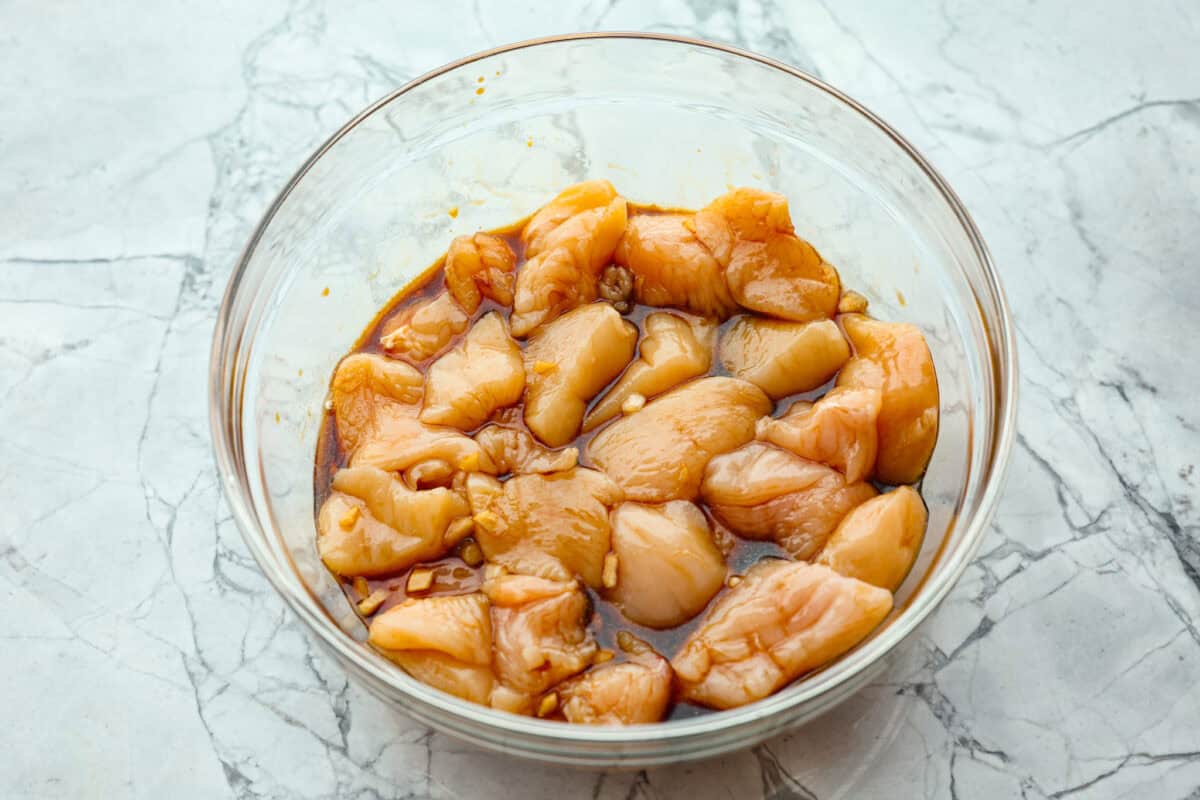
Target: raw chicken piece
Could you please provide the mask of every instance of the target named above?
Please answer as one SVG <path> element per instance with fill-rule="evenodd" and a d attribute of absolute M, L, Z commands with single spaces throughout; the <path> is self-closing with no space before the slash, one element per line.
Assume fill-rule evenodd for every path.
<path fill-rule="evenodd" d="M 771 402 L 757 386 L 735 378 L 709 377 L 695 380 L 665 393 L 631 416 L 616 420 L 596 435 L 586 447 L 590 459 L 623 489 L 627 499 L 648 503 L 660 503 L 678 499 L 692 499 L 697 496 L 706 464 L 714 456 L 734 449 L 753 439 L 756 420 L 770 412 Z"/>
<path fill-rule="evenodd" d="M 353 452 L 350 462 L 353 467 L 368 466 L 391 471 L 403 471 L 427 461 L 443 461 L 462 471 L 477 469 L 494 472 L 494 467 L 475 441 L 461 431 L 455 428 L 425 424 L 418 419 L 419 406 L 394 404 L 381 410 L 373 433 Z"/>
<path fill-rule="evenodd" d="M 469 504 L 460 494 L 444 488 L 421 491 L 413 491 L 392 474 L 378 469 L 363 467 L 338 470 L 332 484 L 334 491 L 322 506 L 318 516 L 318 549 L 323 560 L 330 569 L 339 575 L 380 575 L 404 569 L 418 562 L 439 557 L 458 541 L 453 537 L 469 532 L 451 523 L 469 514 Z"/>
<path fill-rule="evenodd" d="M 796 559 L 805 560 L 816 554 L 849 511 L 877 494 L 876 490 L 868 483 L 847 484 L 840 472 L 761 442 L 752 442 L 744 447 L 710 461 L 705 471 L 701 495 L 716 518 L 736 533 L 746 538 L 774 540 Z"/>
<path fill-rule="evenodd" d="M 441 690 L 473 702 L 487 705 L 494 681 L 491 668 L 492 646 L 492 630 L 488 599 L 479 592 L 465 595 L 408 599 L 373 618 L 370 625 L 368 641 L 416 678 Z"/>
<path fill-rule="evenodd" d="M 848 651 L 875 629 L 892 608 L 892 595 L 885 590 L 838 574 L 827 567 L 772 559 L 760 562 L 748 571 L 741 582 L 716 602 L 701 627 L 690 636 L 672 662 L 682 699 L 718 709 L 734 708 L 768 696 L 797 677 L 824 664 Z"/>
<path fill-rule="evenodd" d="M 589 667 L 597 647 L 586 628 L 589 600 L 575 581 L 555 581 L 527 575 L 502 575 L 486 580 L 482 589 L 491 602 L 493 641 L 493 670 L 498 680 L 511 690 L 527 696 L 536 695 Z"/>
<path fill-rule="evenodd" d="M 533 216 L 522 233 L 527 261 L 518 272 L 510 322 L 514 336 L 523 337 L 572 308 L 596 299 L 600 273 L 610 261 L 614 250 L 625 228 L 627 215 L 626 202 L 607 181 L 589 181 L 568 188 Z"/>
<path fill-rule="evenodd" d="M 472 236 L 459 236 L 452 241 L 445 258 L 445 283 L 449 292 L 461 307 L 469 314 L 475 314 L 485 296 L 507 307 L 512 304 L 516 257 L 506 241 L 490 234 L 478 233 Z"/>
<path fill-rule="evenodd" d="M 521 350 L 509 335 L 504 319 L 496 312 L 490 312 L 477 321 L 460 344 L 429 367 L 426 384 L 424 406 L 419 416 L 421 423 L 450 425 L 463 430 L 472 430 L 488 419 L 496 410 L 519 402 L 526 382 Z"/>
<path fill-rule="evenodd" d="M 526 424 L 537 437 L 552 447 L 564 446 L 577 435 L 588 402 L 632 360 L 638 336 L 637 327 L 622 318 L 608 303 L 593 303 L 573 310 L 537 331 L 530 339 L 525 351 L 526 389 L 524 413 Z"/>
<path fill-rule="evenodd" d="M 701 611 L 722 586 L 726 575 L 724 558 L 713 542 L 707 521 L 702 511 L 690 502 L 675 501 L 659 506 L 624 503 L 612 512 L 612 549 L 618 560 L 616 586 L 605 591 L 606 597 L 616 604 L 628 619 L 651 628 L 669 628 L 687 621 Z"/>
<path fill-rule="evenodd" d="M 453 338 L 467 329 L 470 316 L 462 309 L 448 292 L 443 292 L 431 299 L 417 303 L 409 307 L 393 320 L 389 321 L 380 340 L 380 346 L 389 354 L 418 364 L 439 354 L 448 346 Z"/>
<path fill-rule="evenodd" d="M 647 644 L 629 636 L 633 648 L 628 661 L 606 663 L 563 683 L 557 690 L 561 703 L 561 710 L 567 721 L 574 723 L 609 725 L 619 725 L 658 722 L 665 716 L 670 699 L 672 673 L 668 662 Z"/>
<path fill-rule="evenodd" d="M 863 480 L 870 475 L 875 463 L 877 443 L 877 419 L 881 403 L 879 391 L 872 389 L 850 389 L 838 387 L 833 389 L 815 403 L 797 402 L 780 419 L 762 418 L 757 425 L 756 437 L 788 450 L 804 458 L 831 466 L 843 473 L 848 484 Z"/>
<path fill-rule="evenodd" d="M 475 515 L 477 540 L 487 560 L 518 573 L 567 580 L 577 575 L 591 587 L 601 586 L 604 558 L 610 547 L 609 510 L 622 500 L 621 492 L 609 478 L 595 470 L 577 467 L 572 470 L 545 475 L 518 475 L 503 483 L 503 493 Z"/>
<path fill-rule="evenodd" d="M 423 378 L 420 372 L 408 364 L 377 355 L 358 353 L 344 358 L 337 367 L 331 385 L 331 399 L 339 444 L 346 452 L 352 452 L 377 429 L 381 410 L 396 403 L 409 404 L 418 402 L 422 395 Z"/>
<path fill-rule="evenodd" d="M 441 459 L 430 459 L 416 463 L 403 471 L 402 476 L 406 485 L 413 490 L 441 487 L 451 487 L 454 475 L 460 471 L 457 466 Z"/>
<path fill-rule="evenodd" d="M 807 242 L 795 235 L 786 200 L 782 195 L 750 188 L 739 188 L 719 197 L 695 215 L 692 223 L 697 237 L 725 268 L 724 276 L 733 299 L 743 307 L 769 315 L 799 322 L 833 317 L 840 298 L 840 281 L 836 270 Z"/>
<path fill-rule="evenodd" d="M 888 493 L 867 501 L 850 512 L 839 525 L 814 562 L 826 565 L 845 576 L 855 578 L 894 592 L 909 572 L 923 541 L 927 520 L 927 512 L 920 496 L 912 487 L 902 486 Z"/>
<path fill-rule="evenodd" d="M 418 418 L 423 389 L 421 374 L 410 365 L 378 355 L 355 354 L 343 360 L 336 371 L 330 392 L 339 443 L 350 456 L 350 466 L 375 467 L 390 471 L 405 471 L 428 462 L 443 462 L 459 470 L 474 463 L 475 468 L 494 471 L 490 461 L 473 440 L 457 429 L 424 424 Z M 427 476 L 441 468 L 439 464 L 431 464 L 406 477 L 412 486 L 417 486 L 422 473 Z"/>
<path fill-rule="evenodd" d="M 873 388 L 881 391 L 881 404 L 878 419 L 878 448 L 875 467 L 875 477 L 888 484 L 906 484 L 915 482 L 925 470 L 936 442 L 938 428 L 939 394 L 932 357 L 920 330 L 913 325 L 881 322 L 862 315 L 843 315 L 840 320 L 854 348 L 855 355 L 846 363 L 838 377 L 837 385 L 853 388 Z"/>
<path fill-rule="evenodd" d="M 444 654 L 428 651 L 392 651 L 383 653 L 387 658 L 400 666 L 412 677 L 433 687 L 471 702 L 487 705 L 495 693 L 495 681 L 490 667 L 465 663 Z"/>
<path fill-rule="evenodd" d="M 437 651 L 470 664 L 489 665 L 491 660 L 492 631 L 488 599 L 479 593 L 461 595 L 448 595 L 423 598 L 410 598 L 378 615 L 371 620 L 368 642 L 384 650 Z"/>
<path fill-rule="evenodd" d="M 490 424 L 476 433 L 475 438 L 482 451 L 495 466 L 496 474 L 511 474 L 548 473 L 570 470 L 578 464 L 578 449 L 573 447 L 557 450 L 551 450 L 543 446 L 531 435 L 523 429 Z"/>
<path fill-rule="evenodd" d="M 800 323 L 771 320 L 748 316 L 737 319 L 722 336 L 720 344 L 720 358 L 731 374 L 756 384 L 774 399 L 818 388 L 832 377 L 850 356 L 850 348 L 835 322 L 828 320 Z"/>
<path fill-rule="evenodd" d="M 628 367 L 615 386 L 606 393 L 585 417 L 582 430 L 587 432 L 621 413 L 622 406 L 629 397 L 636 394 L 648 399 L 686 381 L 707 373 L 711 365 L 716 328 L 712 321 L 699 319 L 685 319 L 678 315 L 665 312 L 657 312 L 646 317 L 644 324 L 645 335 L 640 343 L 639 358 Z"/>
<path fill-rule="evenodd" d="M 597 179 L 583 182 L 567 187 L 532 216 L 521 233 L 527 258 L 532 258 L 543 252 L 561 247 L 577 248 L 596 273 L 609 263 L 612 252 L 623 231 L 626 213 L 624 200 L 608 180 Z M 597 224 L 609 215 L 614 204 L 620 204 L 621 228 L 615 231 Z M 592 241 L 598 235 L 604 241 Z"/>
<path fill-rule="evenodd" d="M 736 312 L 737 305 L 729 291 L 724 274 L 724 266 L 696 236 L 692 214 L 639 214 L 631 217 L 614 255 L 616 263 L 627 267 L 634 273 L 634 297 L 642 304 L 661 307 L 666 306 L 680 308 L 703 316 L 724 319 Z"/>

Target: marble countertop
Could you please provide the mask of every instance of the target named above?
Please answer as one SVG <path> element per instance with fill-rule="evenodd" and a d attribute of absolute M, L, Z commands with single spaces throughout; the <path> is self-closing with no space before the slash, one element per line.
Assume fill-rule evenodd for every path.
<path fill-rule="evenodd" d="M 286 797 L 821 798 L 1200 798 L 1200 513 L 1196 505 L 1200 371 L 1191 344 L 1200 333 L 1200 8 L 1184 3 L 917 3 L 637 0 L 556 4 L 279 2 L 44 3 L 16 0 L 0 9 L 0 522 L 0 797 Z M 355 111 L 418 73 L 469 52 L 521 38 L 580 29 L 650 29 L 723 40 L 785 60 L 827 79 L 878 112 L 925 152 L 972 209 L 1000 267 L 1019 328 L 1022 364 L 1020 436 L 997 517 L 977 559 L 951 596 L 877 682 L 822 721 L 753 750 L 706 763 L 604 776 L 520 763 L 471 750 L 389 711 L 347 680 L 286 611 L 248 556 L 217 488 L 206 419 L 207 356 L 215 311 L 233 262 L 253 225 L 298 164 Z"/>

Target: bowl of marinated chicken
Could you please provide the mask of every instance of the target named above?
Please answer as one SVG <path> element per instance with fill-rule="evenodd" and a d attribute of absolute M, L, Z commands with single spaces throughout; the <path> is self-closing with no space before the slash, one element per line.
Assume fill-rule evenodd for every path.
<path fill-rule="evenodd" d="M 894 130 L 835 89 L 780 63 L 711 43 L 642 34 L 602 34 L 535 40 L 476 55 L 421 77 L 359 114 L 304 164 L 261 221 L 231 279 L 214 335 L 210 402 L 215 451 L 228 501 L 249 549 L 280 596 L 349 673 L 384 702 L 439 730 L 480 746 L 540 760 L 593 767 L 642 766 L 705 757 L 747 746 L 813 719 L 868 683 L 952 588 L 984 536 L 1014 433 L 1016 361 L 1010 319 L 992 262 L 966 210 L 938 174 Z"/>

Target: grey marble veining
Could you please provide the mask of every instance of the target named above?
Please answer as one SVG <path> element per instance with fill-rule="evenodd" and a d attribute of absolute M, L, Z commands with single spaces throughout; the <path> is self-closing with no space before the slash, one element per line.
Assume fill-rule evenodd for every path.
<path fill-rule="evenodd" d="M 1187 3 L 814 3 L 636 0 L 520 6 L 496 3 L 156 3 L 54 4 L 17 0 L 0 6 L 0 700 L 0 797 L 518 797 L 595 798 L 1200 797 L 1200 514 L 1195 507 L 1200 373 L 1190 343 L 1200 335 L 1200 9 Z M 353 112 L 418 73 L 469 52 L 520 38 L 578 29 L 648 29 L 726 40 L 812 70 L 871 107 L 913 141 L 946 176 L 975 215 L 1000 267 L 1018 324 L 1022 361 L 1021 435 L 994 528 L 959 586 L 880 680 L 823 720 L 744 754 L 673 768 L 605 776 L 523 764 L 471 750 L 396 715 L 353 686 L 285 611 L 246 553 L 217 489 L 206 425 L 207 356 L 215 310 L 231 267 L 252 226 L 297 165 Z"/>

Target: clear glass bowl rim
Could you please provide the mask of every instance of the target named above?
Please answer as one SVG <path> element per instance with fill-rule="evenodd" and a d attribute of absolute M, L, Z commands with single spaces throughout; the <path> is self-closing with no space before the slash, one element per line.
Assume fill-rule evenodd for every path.
<path fill-rule="evenodd" d="M 884 658 L 929 616 L 959 579 L 981 543 L 1002 489 L 1004 473 L 1016 434 L 1017 384 L 1017 352 L 1011 315 L 990 254 L 969 212 L 939 173 L 908 141 L 867 108 L 822 80 L 777 60 L 728 45 L 679 35 L 620 31 L 565 34 L 521 41 L 472 54 L 422 74 L 363 109 L 336 132 L 303 163 L 273 201 L 252 234 L 233 271 L 216 318 L 209 368 L 209 422 L 223 492 L 242 537 L 266 578 L 294 612 L 343 663 L 354 666 L 376 687 L 383 686 L 416 704 L 403 703 L 411 714 L 447 731 L 478 741 L 481 729 L 494 734 L 493 746 L 530 756 L 595 765 L 605 761 L 594 753 L 570 757 L 571 746 L 605 748 L 682 745 L 676 755 L 712 755 L 757 741 L 758 723 L 780 717 L 799 717 L 807 704 L 822 705 L 816 714 L 848 696 L 846 684 Z M 995 382 L 991 388 L 996 411 L 982 491 L 974 514 L 955 522 L 965 526 L 962 545 L 947 558 L 931 566 L 931 574 L 907 608 L 867 643 L 823 672 L 837 674 L 833 682 L 805 692 L 806 681 L 792 690 L 740 708 L 677 721 L 625 727 L 568 725 L 494 711 L 425 687 L 390 665 L 370 661 L 363 644 L 347 636 L 326 614 L 312 607 L 316 598 L 287 584 L 282 566 L 265 544 L 268 533 L 254 510 L 242 449 L 243 349 L 245 316 L 237 316 L 239 298 L 260 288 L 250 265 L 257 246 L 287 198 L 322 156 L 373 113 L 427 81 L 485 58 L 530 48 L 591 39 L 647 40 L 709 49 L 776 69 L 815 87 L 862 116 L 890 138 L 922 171 L 954 212 L 982 268 L 986 303 L 976 294 Z M 611 761 L 640 761 L 635 754 L 628 758 L 614 750 Z M 505 733 L 517 737 L 505 746 Z"/>

